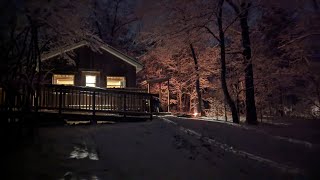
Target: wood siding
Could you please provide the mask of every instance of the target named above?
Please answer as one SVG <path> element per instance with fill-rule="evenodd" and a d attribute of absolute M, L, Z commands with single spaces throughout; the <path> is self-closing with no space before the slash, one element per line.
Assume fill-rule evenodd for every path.
<path fill-rule="evenodd" d="M 85 77 L 86 73 L 91 74 L 90 71 L 94 73 L 95 72 L 99 72 L 99 76 L 97 76 L 97 86 L 104 88 L 106 87 L 106 76 L 124 76 L 126 79 L 126 87 L 136 87 L 136 68 L 111 54 L 101 49 L 100 52 L 96 52 L 92 51 L 89 47 L 81 47 L 73 51 L 75 55 L 73 58 L 75 62 L 75 65 L 66 65 L 62 66 L 61 63 L 64 60 L 61 60 L 61 56 L 56 57 L 45 61 L 47 61 L 44 69 L 53 69 L 52 73 L 59 74 L 75 74 L 75 86 L 85 86 Z M 46 83 L 51 82 L 52 75 L 49 75 L 46 79 Z M 61 62 L 57 64 L 55 62 Z"/>

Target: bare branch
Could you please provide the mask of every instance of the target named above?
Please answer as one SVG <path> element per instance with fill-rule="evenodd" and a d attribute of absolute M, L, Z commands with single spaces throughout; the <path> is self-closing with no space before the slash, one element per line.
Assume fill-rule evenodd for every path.
<path fill-rule="evenodd" d="M 232 2 L 234 1 L 230 0 L 226 0 L 228 4 L 232 7 L 237 14 L 240 14 L 240 10 L 236 4 Z"/>
<path fill-rule="evenodd" d="M 232 22 L 228 24 L 228 26 L 223 30 L 224 34 L 229 28 L 230 27 L 237 21 L 240 16 L 238 15 L 237 14 L 236 18 L 235 18 L 231 21 Z"/>
<path fill-rule="evenodd" d="M 209 30 L 211 29 L 206 26 L 203 27 L 216 39 L 216 40 L 220 42 L 220 39 L 215 35 L 213 31 Z"/>
<path fill-rule="evenodd" d="M 124 26 L 139 20 L 140 19 L 136 17 L 132 19 L 127 21 L 128 22 L 125 22 L 119 25 L 114 29 L 114 33 L 115 33 L 121 28 Z"/>
<path fill-rule="evenodd" d="M 310 36 L 316 35 L 320 35 L 320 33 L 311 33 L 309 34 L 303 35 L 294 39 L 290 40 L 292 41 L 287 42 L 282 45 L 277 47 L 279 49 L 283 48 L 288 45 L 300 40 L 304 39 Z"/>

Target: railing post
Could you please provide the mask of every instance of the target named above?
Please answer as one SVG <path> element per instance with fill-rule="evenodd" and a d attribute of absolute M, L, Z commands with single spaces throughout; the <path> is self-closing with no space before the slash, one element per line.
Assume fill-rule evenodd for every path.
<path fill-rule="evenodd" d="M 154 119 L 153 118 L 153 112 L 152 114 L 153 108 L 153 99 L 152 101 L 153 97 L 152 95 L 149 95 L 149 106 L 150 120 Z"/>
<path fill-rule="evenodd" d="M 96 124 L 96 117 L 95 119 L 96 112 L 95 108 L 96 102 L 95 103 L 96 97 L 95 99 L 96 93 L 94 90 L 93 92 L 92 99 L 93 97 L 92 101 L 92 105 L 93 115 L 91 123 L 94 124 Z"/>
<path fill-rule="evenodd" d="M 38 94 L 39 92 L 38 97 L 38 112 L 40 108 L 41 110 L 42 102 L 41 104 L 43 97 L 42 96 L 43 92 L 42 92 L 44 88 L 43 86 L 39 86 L 39 89 Z"/>
<path fill-rule="evenodd" d="M 81 110 L 81 104 L 82 106 L 81 101 L 81 90 L 78 90 L 78 100 L 79 106 L 79 110 Z"/>
<path fill-rule="evenodd" d="M 63 114 L 62 113 L 62 98 L 63 92 L 62 94 L 62 89 L 63 88 L 59 87 L 59 115 Z"/>
<path fill-rule="evenodd" d="M 124 93 L 123 98 L 124 99 L 123 102 L 123 108 L 124 114 L 124 118 L 126 118 L 126 108 L 127 110 L 126 103 L 126 93 Z"/>
<path fill-rule="evenodd" d="M 37 87 L 37 88 L 33 95 L 34 97 L 33 99 L 32 97 L 34 104 L 35 112 L 38 113 L 38 104 L 39 94 L 38 96 L 39 91 L 39 87 Z M 18 101 L 20 98 L 19 96 Z M 18 105 L 18 102 L 17 103 Z"/>

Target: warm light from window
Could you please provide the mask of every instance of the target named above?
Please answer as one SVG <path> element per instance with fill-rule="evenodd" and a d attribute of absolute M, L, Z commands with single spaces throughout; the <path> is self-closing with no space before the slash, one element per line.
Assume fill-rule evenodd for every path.
<path fill-rule="evenodd" d="M 117 77 L 107 76 L 107 88 L 125 88 L 126 80 L 125 82 L 125 77 Z"/>
<path fill-rule="evenodd" d="M 94 75 L 86 75 L 86 86 L 92 87 L 96 87 L 96 76 Z"/>
<path fill-rule="evenodd" d="M 74 75 L 68 75 L 54 74 L 53 77 L 52 83 L 54 84 L 63 85 L 74 85 Z"/>

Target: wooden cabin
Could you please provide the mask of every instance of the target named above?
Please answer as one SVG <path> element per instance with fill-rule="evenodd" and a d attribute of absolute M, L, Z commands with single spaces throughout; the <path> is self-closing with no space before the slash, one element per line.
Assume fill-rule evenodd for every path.
<path fill-rule="evenodd" d="M 46 78 L 46 83 L 50 84 L 80 86 L 107 88 L 120 88 L 122 89 L 127 88 L 132 89 L 136 88 L 136 73 L 140 71 L 143 67 L 141 63 L 129 56 L 106 44 L 93 45 L 83 41 L 84 42 L 77 43 L 43 55 L 42 59 L 43 61 L 43 69 L 50 72 Z"/>
<path fill-rule="evenodd" d="M 19 112 L 26 106 L 31 107 L 33 113 L 53 113 L 70 117 L 83 117 L 88 116 L 91 120 L 97 117 L 105 118 L 109 114 L 116 114 L 125 116 L 146 116 L 152 118 L 152 103 L 153 95 L 144 90 L 136 88 L 136 73 L 140 71 L 143 67 L 138 61 L 108 45 L 104 44 L 92 44 L 83 41 L 42 55 L 42 63 L 41 67 L 44 81 L 39 89 L 38 89 L 30 95 L 20 94 L 13 94 L 1 89 L 0 94 L 0 111 L 6 112 L 11 111 Z"/>

